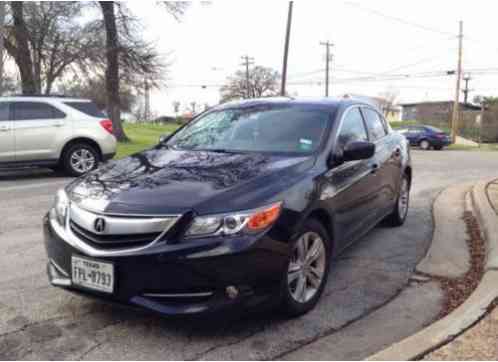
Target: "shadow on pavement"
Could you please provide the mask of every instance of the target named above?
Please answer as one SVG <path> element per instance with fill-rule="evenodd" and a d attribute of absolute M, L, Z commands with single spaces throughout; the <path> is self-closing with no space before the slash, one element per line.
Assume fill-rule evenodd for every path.
<path fill-rule="evenodd" d="M 61 178 L 65 178 L 69 177 L 62 173 L 53 171 L 54 170 L 43 168 L 34 168 L 4 169 L 0 168 L 0 181 L 32 180 L 47 178 L 54 179 Z"/>

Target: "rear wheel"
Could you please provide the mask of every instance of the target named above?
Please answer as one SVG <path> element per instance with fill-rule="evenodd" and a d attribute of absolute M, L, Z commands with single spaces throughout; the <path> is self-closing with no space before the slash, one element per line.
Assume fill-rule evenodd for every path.
<path fill-rule="evenodd" d="M 87 144 L 83 143 L 79 143 L 72 145 L 66 150 L 64 152 L 62 156 L 62 164 L 65 170 L 69 175 L 77 177 L 81 176 L 93 170 L 98 166 L 99 160 L 99 155 L 97 151 L 91 146 Z"/>
<path fill-rule="evenodd" d="M 405 174 L 402 179 L 398 196 L 395 206 L 392 213 L 385 219 L 387 223 L 392 226 L 402 226 L 406 219 L 409 207 L 410 186 L 409 177 Z"/>
<path fill-rule="evenodd" d="M 429 150 L 431 145 L 430 146 L 430 142 L 427 140 L 423 140 L 421 141 L 420 141 L 419 145 L 422 150 Z"/>
<path fill-rule="evenodd" d="M 307 221 L 294 244 L 286 273 L 282 285 L 282 303 L 286 314 L 292 317 L 296 317 L 306 313 L 315 307 L 322 293 L 326 283 L 330 264 L 331 248 L 331 243 L 327 232 L 321 224 L 315 220 L 311 219 Z"/>

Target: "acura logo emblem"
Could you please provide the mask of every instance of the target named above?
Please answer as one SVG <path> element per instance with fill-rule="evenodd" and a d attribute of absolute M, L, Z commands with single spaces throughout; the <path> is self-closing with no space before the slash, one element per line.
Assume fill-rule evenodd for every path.
<path fill-rule="evenodd" d="M 105 219 L 101 218 L 97 218 L 94 223 L 94 227 L 95 231 L 99 233 L 103 233 L 105 231 L 106 227 L 106 223 Z"/>

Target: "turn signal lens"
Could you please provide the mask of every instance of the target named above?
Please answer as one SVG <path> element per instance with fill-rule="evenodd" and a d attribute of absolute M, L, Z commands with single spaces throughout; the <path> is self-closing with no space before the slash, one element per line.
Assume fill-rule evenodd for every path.
<path fill-rule="evenodd" d="M 266 209 L 258 212 L 250 216 L 249 220 L 247 224 L 247 229 L 254 231 L 259 231 L 268 227 L 276 221 L 280 214 L 281 210 L 281 203 L 273 205 Z"/>
<path fill-rule="evenodd" d="M 100 121 L 100 124 L 108 133 L 113 134 L 113 124 L 111 120 L 107 119 Z"/>
<path fill-rule="evenodd" d="M 200 216 L 196 217 L 190 226 L 185 235 L 188 238 L 216 236 L 225 236 L 239 234 L 245 231 L 254 233 L 259 232 L 270 226 L 276 221 L 280 214 L 282 206 L 282 201 L 268 206 L 253 210 L 243 211 L 231 213 L 207 216 Z"/>

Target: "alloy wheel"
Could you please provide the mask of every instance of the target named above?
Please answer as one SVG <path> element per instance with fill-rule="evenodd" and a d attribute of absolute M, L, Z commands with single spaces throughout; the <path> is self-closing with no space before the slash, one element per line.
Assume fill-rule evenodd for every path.
<path fill-rule="evenodd" d="M 326 261 L 327 255 L 324 242 L 320 235 L 314 232 L 306 232 L 297 241 L 288 267 L 287 280 L 290 294 L 295 301 L 299 303 L 305 303 L 309 301 L 316 295 L 322 284 L 326 268 Z"/>
<path fill-rule="evenodd" d="M 430 147 L 430 145 L 428 141 L 427 140 L 423 140 L 420 144 L 420 148 L 423 150 L 428 150 Z"/>
<path fill-rule="evenodd" d="M 92 152 L 87 149 L 83 148 L 79 149 L 72 153 L 70 160 L 70 164 L 73 169 L 79 173 L 83 174 L 90 171 L 94 168 L 96 163 L 96 159 Z"/>
<path fill-rule="evenodd" d="M 401 183 L 400 192 L 398 200 L 398 212 L 400 217 L 404 219 L 405 218 L 408 211 L 409 203 L 409 191 L 408 180 L 405 178 L 403 178 Z"/>

